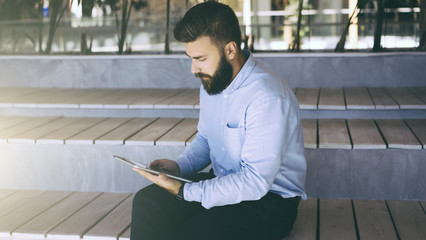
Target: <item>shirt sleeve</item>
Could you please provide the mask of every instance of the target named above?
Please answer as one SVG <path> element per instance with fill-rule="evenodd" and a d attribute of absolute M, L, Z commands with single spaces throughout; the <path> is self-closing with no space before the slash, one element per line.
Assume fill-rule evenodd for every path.
<path fill-rule="evenodd" d="M 280 169 L 284 154 L 290 141 L 298 134 L 299 120 L 297 105 L 293 103 L 290 99 L 283 97 L 269 97 L 255 101 L 250 104 L 246 111 L 245 126 L 245 138 L 242 144 L 240 164 L 240 169 L 236 172 L 209 180 L 189 184 L 185 184 L 184 191 L 185 200 L 201 202 L 202 206 L 208 208 L 225 205 L 234 204 L 247 200 L 257 200 L 264 196 L 270 189 Z"/>
<path fill-rule="evenodd" d="M 210 164 L 210 156 L 209 158 L 210 149 L 206 138 L 198 131 L 197 135 L 191 143 L 186 149 L 179 157 L 176 161 L 179 167 L 182 177 L 187 177 L 198 172 L 206 167 Z"/>

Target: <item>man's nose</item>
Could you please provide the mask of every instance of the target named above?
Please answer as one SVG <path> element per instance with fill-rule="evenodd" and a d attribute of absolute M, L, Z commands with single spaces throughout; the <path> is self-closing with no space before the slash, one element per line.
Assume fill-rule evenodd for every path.
<path fill-rule="evenodd" d="M 191 66 L 191 72 L 194 74 L 198 73 L 199 71 L 200 73 L 199 69 L 194 61 L 192 61 Z"/>

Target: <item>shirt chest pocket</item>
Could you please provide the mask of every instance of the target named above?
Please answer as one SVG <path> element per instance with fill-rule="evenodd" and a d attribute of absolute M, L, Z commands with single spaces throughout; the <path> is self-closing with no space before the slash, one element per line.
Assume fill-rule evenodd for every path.
<path fill-rule="evenodd" d="M 238 169 L 240 164 L 241 157 L 241 153 L 243 142 L 244 128 L 236 126 L 235 127 L 230 125 L 229 123 L 225 128 L 224 135 L 224 140 L 226 153 L 228 161 L 227 160 L 225 164 L 230 164 L 230 166 L 226 166 L 234 169 Z"/>

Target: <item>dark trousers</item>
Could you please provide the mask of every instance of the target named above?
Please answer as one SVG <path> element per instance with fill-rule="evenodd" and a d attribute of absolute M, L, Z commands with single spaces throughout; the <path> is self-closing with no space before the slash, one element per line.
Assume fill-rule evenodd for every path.
<path fill-rule="evenodd" d="M 228 239 L 236 240 L 240 239 L 267 240 L 280 239 L 289 233 L 296 218 L 297 214 L 298 198 L 284 199 L 278 195 L 273 193 L 269 193 L 259 200 L 255 201 L 245 201 L 237 204 L 217 207 L 206 209 L 202 207 L 200 203 L 177 200 L 175 197 L 165 190 L 155 185 L 151 185 L 137 192 L 134 198 L 133 202 L 131 232 L 131 240 L 152 240 L 156 239 L 167 240 L 193 240 L 206 239 L 223 240 Z"/>

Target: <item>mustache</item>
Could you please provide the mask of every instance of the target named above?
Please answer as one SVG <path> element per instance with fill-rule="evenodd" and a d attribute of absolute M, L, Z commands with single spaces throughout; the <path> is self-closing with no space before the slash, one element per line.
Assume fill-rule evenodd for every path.
<path fill-rule="evenodd" d="M 201 73 L 195 73 L 194 75 L 198 78 L 205 78 L 212 79 L 213 77 L 207 74 Z"/>

